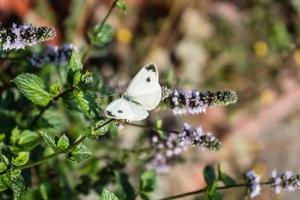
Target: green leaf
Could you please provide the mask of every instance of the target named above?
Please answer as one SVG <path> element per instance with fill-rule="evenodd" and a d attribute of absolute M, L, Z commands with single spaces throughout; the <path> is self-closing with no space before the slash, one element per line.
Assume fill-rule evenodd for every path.
<path fill-rule="evenodd" d="M 83 69 L 83 65 L 81 61 L 81 56 L 76 52 L 78 51 L 73 51 L 68 65 L 68 70 L 67 79 L 69 83 L 70 84 L 75 86 L 80 79 L 81 73 L 80 71 Z"/>
<path fill-rule="evenodd" d="M 5 162 L 1 161 L 0 162 L 0 173 L 4 172 L 7 168 L 7 164 Z"/>
<path fill-rule="evenodd" d="M 213 185 L 214 184 L 216 180 L 216 176 L 215 171 L 213 166 L 209 165 L 207 165 L 204 169 L 203 174 L 204 172 L 204 178 L 206 182 L 209 187 Z"/>
<path fill-rule="evenodd" d="M 222 200 L 222 196 L 220 192 L 216 190 L 215 190 L 214 194 L 212 196 L 212 200 Z"/>
<path fill-rule="evenodd" d="M 19 137 L 18 143 L 22 148 L 22 149 L 27 151 L 31 150 L 38 144 L 40 140 L 40 136 L 35 132 L 28 130 L 23 130 Z"/>
<path fill-rule="evenodd" d="M 99 90 L 101 85 L 100 79 L 101 78 L 94 73 L 90 72 L 85 72 L 80 78 L 80 80 L 78 84 L 79 88 L 80 88 L 84 90 L 88 90 L 86 89 L 93 90 Z"/>
<path fill-rule="evenodd" d="M 44 200 L 48 200 L 49 199 L 48 196 L 47 186 L 43 183 L 41 184 L 40 184 L 39 188 L 39 192 L 41 196 L 42 199 Z"/>
<path fill-rule="evenodd" d="M 103 189 L 103 191 L 101 193 L 99 200 L 119 200 L 116 195 L 109 191 L 105 189 Z"/>
<path fill-rule="evenodd" d="M 5 155 L 1 154 L 0 155 L 0 173 L 4 172 L 7 168 L 8 164 L 9 166 L 9 161 L 7 157 Z"/>
<path fill-rule="evenodd" d="M 7 188 L 8 190 L 8 186 L 7 183 L 3 180 L 2 179 L 3 176 L 1 176 L 0 179 L 0 192 L 5 191 Z"/>
<path fill-rule="evenodd" d="M 64 134 L 65 135 L 62 135 L 59 139 L 57 143 L 57 147 L 61 150 L 66 150 L 69 146 L 69 141 L 68 137 Z"/>
<path fill-rule="evenodd" d="M 117 125 L 115 124 L 117 123 L 110 123 L 108 127 L 108 131 L 112 137 L 113 138 L 117 138 L 119 130 Z"/>
<path fill-rule="evenodd" d="M 119 9 L 120 10 L 125 14 L 127 13 L 127 6 L 124 0 L 116 0 L 116 5 Z"/>
<path fill-rule="evenodd" d="M 97 105 L 95 101 L 96 97 L 94 93 L 92 92 L 87 92 L 89 91 L 84 92 L 80 90 L 76 90 L 71 93 L 67 95 L 64 99 L 64 101 L 67 105 L 69 109 L 77 110 L 80 111 L 90 118 L 95 118 L 99 112 L 98 108 L 97 110 Z"/>
<path fill-rule="evenodd" d="M 140 191 L 147 192 L 153 192 L 156 188 L 157 183 L 156 178 L 156 174 L 154 170 L 150 170 L 146 171 L 141 175 L 140 180 Z"/>
<path fill-rule="evenodd" d="M 58 134 L 63 132 L 68 128 L 69 124 L 64 114 L 58 110 L 50 109 L 43 114 L 42 119 L 43 120 L 39 120 L 38 126 L 42 128 L 40 129 L 47 133 L 53 135 Z"/>
<path fill-rule="evenodd" d="M 50 94 L 44 89 L 46 88 L 45 84 L 42 79 L 41 79 L 37 76 L 33 74 L 26 73 L 18 76 L 13 80 L 22 94 L 36 105 L 45 106 L 51 101 L 51 94 Z"/>
<path fill-rule="evenodd" d="M 60 87 L 58 81 L 54 82 L 50 87 L 50 92 L 53 96 L 57 96 L 58 95 L 60 91 Z"/>
<path fill-rule="evenodd" d="M 135 193 L 134 189 L 130 183 L 128 179 L 128 175 L 122 172 L 116 171 L 115 172 L 117 183 L 118 191 L 122 197 L 119 198 L 129 200 L 134 200 L 135 198 Z"/>
<path fill-rule="evenodd" d="M 28 162 L 29 158 L 29 152 L 19 152 L 17 155 L 17 157 L 13 158 L 12 163 L 13 164 L 18 167 L 25 165 Z"/>
<path fill-rule="evenodd" d="M 140 178 L 140 186 L 139 184 L 140 195 L 143 200 L 149 200 L 150 198 L 150 193 L 154 191 L 156 188 L 157 183 L 156 178 L 156 174 L 154 170 L 148 170 L 143 173 Z"/>
<path fill-rule="evenodd" d="M 114 34 L 113 28 L 108 24 L 104 23 L 102 27 L 100 24 L 95 25 L 92 31 L 88 33 L 91 43 L 96 46 L 102 46 L 112 41 Z"/>
<path fill-rule="evenodd" d="M 12 188 L 13 194 L 13 199 L 16 200 L 22 199 L 21 198 L 22 195 L 25 190 L 25 183 L 23 177 L 21 175 L 17 175 L 17 176 L 12 175 L 10 185 L 11 190 Z"/>
<path fill-rule="evenodd" d="M 156 130 L 157 129 L 161 129 L 163 125 L 163 123 L 162 119 L 157 119 L 155 123 Z"/>
<path fill-rule="evenodd" d="M 17 145 L 16 144 L 19 139 L 20 133 L 20 129 L 19 131 L 18 127 L 17 127 L 13 129 L 11 135 L 10 139 L 10 143 L 13 145 Z"/>
<path fill-rule="evenodd" d="M 107 124 L 104 126 L 101 125 L 103 124 L 108 120 L 101 120 L 97 122 L 94 127 L 90 127 L 89 138 L 93 139 L 94 138 L 97 136 L 101 136 L 106 134 L 108 132 L 109 124 Z"/>
<path fill-rule="evenodd" d="M 77 51 L 73 51 L 70 59 L 68 67 L 69 71 L 75 72 L 77 71 L 81 71 L 83 69 L 83 65 L 81 61 L 81 58 Z"/>
<path fill-rule="evenodd" d="M 74 148 L 68 155 L 68 158 L 72 161 L 80 162 L 89 158 L 92 154 L 92 153 L 84 144 L 80 144 Z"/>
<path fill-rule="evenodd" d="M 57 147 L 56 146 L 54 137 L 50 134 L 44 131 L 40 131 L 40 134 L 47 145 L 50 146 L 55 152 L 57 149 Z"/>
<path fill-rule="evenodd" d="M 227 186 L 232 186 L 236 185 L 236 181 L 231 177 L 230 176 L 223 172 L 222 171 L 220 163 L 219 162 L 217 166 L 218 176 L 218 180 L 224 183 L 226 187 Z"/>
<path fill-rule="evenodd" d="M 220 181 L 222 181 L 225 185 L 226 186 L 232 186 L 236 185 L 236 181 L 231 177 L 225 173 L 222 173 L 220 176 Z"/>

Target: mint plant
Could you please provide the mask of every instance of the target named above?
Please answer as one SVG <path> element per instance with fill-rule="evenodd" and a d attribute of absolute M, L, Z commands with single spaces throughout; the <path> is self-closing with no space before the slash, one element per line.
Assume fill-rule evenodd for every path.
<path fill-rule="evenodd" d="M 157 176 L 162 173 L 168 173 L 173 166 L 181 163 L 184 158 L 184 152 L 189 148 L 198 148 L 203 151 L 222 151 L 222 139 L 205 130 L 201 126 L 195 127 L 186 122 L 178 129 L 168 129 L 164 120 L 158 114 L 140 123 L 112 119 L 104 115 L 103 111 L 114 96 L 118 96 L 118 89 L 110 85 L 97 69 L 85 69 L 86 63 L 95 47 L 104 49 L 113 41 L 115 30 L 107 20 L 116 7 L 123 15 L 129 11 L 124 0 L 113 0 L 110 8 L 100 23 L 95 25 L 87 32 L 89 43 L 83 49 L 72 44 L 65 44 L 60 46 L 46 45 L 44 42 L 56 36 L 53 27 L 14 23 L 10 26 L 0 25 L 0 60 L 9 61 L 10 68 L 17 68 L 8 73 L 1 67 L 0 104 L 0 199 L 77 199 L 92 192 L 96 193 L 101 200 L 141 199 L 146 200 L 152 199 L 158 184 Z M 245 188 L 245 196 L 253 198 L 263 192 L 261 185 L 269 185 L 277 194 L 282 190 L 292 191 L 300 187 L 300 176 L 288 171 L 278 174 L 275 170 L 265 182 L 253 169 L 247 172 L 243 183 L 239 183 L 220 168 L 221 164 L 206 166 L 202 172 L 207 186 L 198 190 L 161 198 L 160 200 L 178 199 L 195 194 L 203 194 L 206 200 L 222 199 L 222 191 L 231 188 Z M 204 91 L 195 89 L 189 90 L 174 84 L 170 74 L 160 81 L 164 83 L 161 102 L 158 109 L 175 117 L 179 115 L 198 115 L 215 106 L 228 106 L 237 102 L 238 96 L 233 90 Z M 132 148 L 125 148 L 118 144 L 119 131 L 129 126 L 141 127 L 142 132 Z M 127 169 L 129 163 L 136 168 L 134 181 Z M 39 51 L 32 47 L 40 46 Z"/>

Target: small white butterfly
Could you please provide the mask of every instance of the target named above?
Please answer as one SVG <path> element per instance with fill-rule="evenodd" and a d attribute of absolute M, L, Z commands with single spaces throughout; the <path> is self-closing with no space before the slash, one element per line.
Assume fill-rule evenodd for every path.
<path fill-rule="evenodd" d="M 141 69 L 136 75 L 130 83 L 126 91 L 121 98 L 119 98 L 113 101 L 106 107 L 105 111 L 105 115 L 110 118 L 119 119 L 125 119 L 131 121 L 139 121 L 145 119 L 149 115 L 148 111 L 153 109 L 160 103 L 162 96 L 162 90 L 159 81 L 157 68 L 155 64 L 148 64 Z"/>

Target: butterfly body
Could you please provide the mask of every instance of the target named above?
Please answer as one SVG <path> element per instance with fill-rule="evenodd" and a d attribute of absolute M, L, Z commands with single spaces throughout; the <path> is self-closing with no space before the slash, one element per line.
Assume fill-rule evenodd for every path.
<path fill-rule="evenodd" d="M 111 118 L 118 119 L 124 119 L 132 121 L 139 121 L 145 119 L 149 115 L 148 111 L 153 109 L 160 103 L 162 94 L 161 93 L 161 87 L 159 84 L 157 67 L 153 64 L 148 64 L 140 70 L 130 83 L 126 91 L 121 98 L 116 99 L 109 104 L 105 110 L 106 116 Z"/>

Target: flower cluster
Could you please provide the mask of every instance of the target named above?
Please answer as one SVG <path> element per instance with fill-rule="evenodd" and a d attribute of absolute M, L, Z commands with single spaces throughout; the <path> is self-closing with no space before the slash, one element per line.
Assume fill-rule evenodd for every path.
<path fill-rule="evenodd" d="M 207 150 L 205 149 L 212 150 L 217 150 L 219 149 L 221 144 L 218 138 L 217 138 L 211 133 L 204 133 L 202 128 L 200 127 L 198 127 L 194 129 L 189 124 L 185 123 L 183 127 L 183 129 L 179 134 L 178 136 L 180 144 L 183 146 L 185 146 L 190 145 L 199 147 L 202 150 Z"/>
<path fill-rule="evenodd" d="M 227 91 L 209 92 L 211 91 L 202 92 L 194 90 L 175 90 L 171 91 L 169 96 L 167 99 L 167 101 L 170 105 L 173 110 L 174 115 L 191 114 L 197 114 L 205 112 L 207 107 L 211 106 L 222 105 L 226 105 L 234 103 L 237 101 L 237 96 L 235 92 L 231 91 Z"/>
<path fill-rule="evenodd" d="M 151 138 L 151 145 L 156 149 L 156 154 L 152 160 L 147 164 L 147 169 L 155 169 L 159 172 L 163 172 L 167 171 L 168 167 L 168 161 L 179 156 L 183 152 L 190 146 L 196 146 L 203 150 L 218 150 L 221 144 L 219 140 L 214 136 L 210 133 L 204 133 L 201 127 L 193 128 L 190 124 L 185 123 L 181 131 L 178 132 L 174 131 L 168 133 L 165 138 L 155 133 Z"/>
<path fill-rule="evenodd" d="M 260 178 L 253 170 L 246 172 L 246 180 L 249 190 L 249 194 L 251 198 L 253 198 L 259 195 L 261 190 L 260 182 Z"/>
<path fill-rule="evenodd" d="M 286 171 L 280 174 L 277 174 L 277 170 L 273 170 L 270 178 L 271 186 L 277 194 L 278 193 L 279 193 L 284 189 L 288 191 L 293 191 L 297 189 L 300 189 L 300 175 L 298 174 L 294 174 L 294 173 L 290 171 Z"/>
<path fill-rule="evenodd" d="M 4 26 L 0 24 L 0 46 L 1 44 L 3 50 L 22 49 L 24 49 L 26 45 L 27 46 L 31 46 L 43 41 L 49 40 L 55 36 L 55 32 L 54 28 L 50 27 L 43 26 L 41 27 L 35 27 L 30 24 L 26 24 L 20 25 L 14 24 L 10 27 L 4 27 Z"/>
<path fill-rule="evenodd" d="M 46 64 L 55 64 L 57 65 L 66 64 L 70 58 L 73 50 L 75 50 L 75 47 L 71 44 L 64 44 L 66 45 L 58 46 L 48 45 L 44 51 L 40 53 L 33 54 L 31 58 L 29 59 L 32 65 L 37 67 L 41 67 L 45 65 Z"/>

